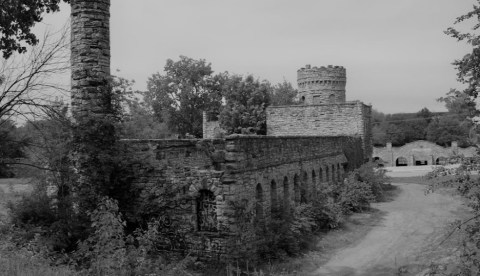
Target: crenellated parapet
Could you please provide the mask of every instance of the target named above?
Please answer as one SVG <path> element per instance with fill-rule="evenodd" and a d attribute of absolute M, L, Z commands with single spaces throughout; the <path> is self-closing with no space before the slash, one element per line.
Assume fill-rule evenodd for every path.
<path fill-rule="evenodd" d="M 297 81 L 299 89 L 299 93 L 298 94 L 300 99 L 305 105 L 326 104 L 344 103 L 346 99 L 345 95 L 346 77 L 346 69 L 341 66 L 331 66 L 333 65 L 312 68 L 309 64 L 298 70 L 297 73 Z"/>

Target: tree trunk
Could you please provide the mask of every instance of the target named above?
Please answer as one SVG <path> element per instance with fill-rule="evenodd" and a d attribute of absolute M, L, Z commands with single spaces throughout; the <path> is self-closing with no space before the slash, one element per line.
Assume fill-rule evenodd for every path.
<path fill-rule="evenodd" d="M 73 132 L 74 140 L 74 160 L 78 178 L 76 192 L 80 201 L 80 210 L 94 208 L 97 198 L 102 195 L 109 180 L 111 168 L 111 161 L 115 139 L 114 123 L 115 113 L 112 102 L 112 92 L 109 85 L 110 73 L 110 47 L 109 18 L 110 0 L 71 0 L 71 86 L 72 114 L 75 121 L 75 128 Z"/>

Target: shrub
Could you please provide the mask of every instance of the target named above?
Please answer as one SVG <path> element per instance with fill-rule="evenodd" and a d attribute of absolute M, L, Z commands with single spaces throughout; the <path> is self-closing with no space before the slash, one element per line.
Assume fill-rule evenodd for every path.
<path fill-rule="evenodd" d="M 337 200 L 342 208 L 343 213 L 348 214 L 352 212 L 361 211 L 369 207 L 370 203 L 371 202 L 375 201 L 375 195 L 372 189 L 371 183 L 365 182 L 358 180 L 358 176 L 355 172 L 349 175 L 344 181 L 344 185 L 340 188 L 340 192 Z"/>
<path fill-rule="evenodd" d="M 78 259 L 87 264 L 89 274 L 100 275 L 121 275 L 121 272 L 125 270 L 126 258 L 126 249 L 124 231 L 125 224 L 118 210 L 118 205 L 116 201 L 106 197 L 100 200 L 96 209 L 90 213 L 92 232 L 90 236 L 79 244 L 79 249 L 77 253 Z"/>

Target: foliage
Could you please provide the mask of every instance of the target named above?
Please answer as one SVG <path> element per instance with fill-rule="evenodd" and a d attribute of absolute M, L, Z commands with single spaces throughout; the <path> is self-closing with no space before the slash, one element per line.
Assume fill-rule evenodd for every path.
<path fill-rule="evenodd" d="M 476 104 L 469 95 L 455 89 L 451 89 L 446 95 L 445 97 L 440 97 L 437 101 L 444 102 L 447 109 L 451 114 L 456 114 L 460 118 L 464 118 L 475 115 L 477 111 L 476 110 Z"/>
<path fill-rule="evenodd" d="M 453 64 L 457 70 L 457 80 L 462 83 L 467 85 L 467 88 L 461 92 L 470 97 L 470 101 L 478 96 L 479 86 L 479 77 L 478 73 L 480 68 L 480 36 L 474 32 L 464 33 L 453 27 L 449 27 L 445 32 L 445 33 L 458 41 L 463 41 L 472 46 L 472 52 L 466 55 L 461 59 L 453 61 Z M 480 13 L 480 6 L 474 4 L 473 10 L 464 15 L 458 17 L 454 23 L 457 24 L 470 20 L 474 20 L 474 25 L 471 31 L 476 31 L 480 28 L 480 24 L 478 22 L 478 17 Z M 476 1 L 480 4 L 480 2 Z"/>
<path fill-rule="evenodd" d="M 269 82 L 256 79 L 251 75 L 244 77 L 238 75 L 234 75 L 227 79 L 222 92 L 227 104 L 223 107 L 219 117 L 221 127 L 229 134 L 236 133 L 241 134 L 245 133 L 250 134 L 266 134 L 266 116 L 265 109 L 270 103 L 270 95 L 272 92 L 272 88 Z"/>
<path fill-rule="evenodd" d="M 21 0 L 5 0 L 0 7 L 0 14 L 3 14 L 0 18 L 0 32 L 2 35 L 0 39 L 0 49 L 3 53 L 3 57 L 7 59 L 11 56 L 13 52 L 23 53 L 27 51 L 27 47 L 22 42 L 32 46 L 38 44 L 39 41 L 36 36 L 31 30 L 35 24 L 43 20 L 42 15 L 45 13 L 55 12 L 59 11 L 59 4 L 61 0 L 41 0 L 37 1 Z M 68 0 L 62 0 L 65 2 L 71 2 Z"/>
<path fill-rule="evenodd" d="M 100 275 L 119 275 L 119 272 L 125 270 L 126 258 L 126 252 L 124 228 L 126 224 L 119 213 L 117 202 L 104 196 L 98 204 L 97 208 L 93 212 L 89 213 L 92 224 L 91 223 L 92 233 L 88 238 L 80 243 L 78 253 L 81 259 L 85 259 L 89 262 L 88 269 L 89 274 Z"/>
<path fill-rule="evenodd" d="M 307 203 L 290 203 L 286 202 L 273 208 L 270 217 L 264 221 L 255 219 L 255 207 L 251 200 L 239 199 L 231 203 L 236 219 L 235 237 L 228 247 L 235 258 L 229 261 L 234 264 L 240 262 L 242 270 L 249 264 L 253 266 L 274 260 L 282 260 L 289 256 L 296 256 L 310 249 L 316 233 L 339 227 L 345 216 L 351 213 L 366 210 L 371 202 L 381 200 L 386 186 L 389 182 L 389 178 L 385 176 L 385 171 L 375 169 L 374 164 L 368 163 L 353 171 L 348 173 L 343 182 L 325 185 L 317 188 L 317 191 L 310 196 Z M 252 241 L 256 241 L 254 248 L 249 247 Z M 252 228 L 252 222 L 256 222 Z"/>
<path fill-rule="evenodd" d="M 291 83 L 285 80 L 283 82 L 278 84 L 274 86 L 270 93 L 270 101 L 272 106 L 293 105 L 298 103 L 296 99 L 298 93 L 296 89 L 294 89 Z"/>
<path fill-rule="evenodd" d="M 28 138 L 18 134 L 18 130 L 14 123 L 10 120 L 0 120 L 0 177 L 10 177 L 14 176 L 14 174 L 11 166 L 12 160 L 25 157 L 25 153 L 24 150 L 29 141 L 28 142 Z"/>
<path fill-rule="evenodd" d="M 418 140 L 427 140 L 442 146 L 449 146 L 452 141 L 457 141 L 461 147 L 466 147 L 470 145 L 469 133 L 472 124 L 459 113 L 458 107 L 466 105 L 460 103 L 462 100 L 456 96 L 451 95 L 439 100 L 444 101 L 449 109 L 449 113 L 432 113 L 426 108 L 421 109 L 419 112 L 415 113 L 384 114 L 377 111 L 372 112 L 373 123 L 372 138 L 374 146 L 384 146 L 387 142 L 391 142 L 393 146 L 400 146 Z"/>
<path fill-rule="evenodd" d="M 58 39 L 47 33 L 44 38 L 41 44 L 31 48 L 30 52 L 27 56 L 15 55 L 10 60 L 3 60 L 0 66 L 0 119 L 7 120 L 14 116 L 28 120 L 39 114 L 41 110 L 50 106 L 52 99 L 51 94 L 60 95 L 65 92 L 65 88 L 58 84 L 55 78 L 67 71 L 68 67 L 67 37 L 66 32 L 68 30 L 63 30 Z"/>
<path fill-rule="evenodd" d="M 343 213 L 348 214 L 352 212 L 361 211 L 369 207 L 370 202 L 375 201 L 375 197 L 372 190 L 372 186 L 365 182 L 359 181 L 356 176 L 351 174 L 344 180 L 344 184 L 340 191 L 337 199 L 339 203 L 343 210 Z"/>
<path fill-rule="evenodd" d="M 427 130 L 427 139 L 439 145 L 446 146 L 450 146 L 452 141 L 457 141 L 459 145 L 465 147 L 470 145 L 469 140 L 469 135 L 471 124 L 472 123 L 468 121 L 454 116 L 449 117 L 446 116 L 442 117 L 437 117 L 433 118 L 432 122 L 428 125 Z"/>
<path fill-rule="evenodd" d="M 69 276 L 80 275 L 70 267 L 63 265 L 51 265 L 49 259 L 41 254 L 35 252 L 30 249 L 28 244 L 20 247 L 15 245 L 10 239 L 10 234 L 2 233 L 2 238 L 0 241 L 0 265 L 3 275 L 27 275 L 50 276 Z"/>
<path fill-rule="evenodd" d="M 457 222 L 454 229 L 461 229 L 463 238 L 462 243 L 462 252 L 460 256 L 460 263 L 452 264 L 454 268 L 451 275 L 463 275 L 461 276 L 473 275 L 480 270 L 480 261 L 479 257 L 480 249 L 480 178 L 472 176 L 472 172 L 480 170 L 480 160 L 478 156 L 473 159 L 463 159 L 460 167 L 452 169 L 441 166 L 436 168 L 424 177 L 430 182 L 427 192 L 433 192 L 444 187 L 454 187 L 460 195 L 466 198 L 468 206 L 472 208 L 473 212 L 473 216 L 469 219 Z"/>
<path fill-rule="evenodd" d="M 164 120 L 166 114 L 168 117 L 168 123 L 171 130 L 176 131 L 184 137 L 187 133 L 196 137 L 202 137 L 202 111 L 219 111 L 221 103 L 221 90 L 224 78 L 223 74 L 213 75 L 211 64 L 202 59 L 197 60 L 184 56 L 180 56 L 180 61 L 175 61 L 168 59 L 164 68 L 165 76 L 158 73 L 152 75 L 149 79 L 147 85 L 147 92 L 145 92 L 145 101 L 147 105 L 153 112 L 160 122 Z"/>

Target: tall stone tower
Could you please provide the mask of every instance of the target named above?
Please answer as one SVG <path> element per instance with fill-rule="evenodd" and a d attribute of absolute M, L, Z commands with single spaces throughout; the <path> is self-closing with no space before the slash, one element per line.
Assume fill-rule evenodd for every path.
<path fill-rule="evenodd" d="M 297 79 L 299 91 L 298 95 L 301 102 L 306 105 L 327 104 L 338 104 L 345 103 L 346 99 L 345 95 L 346 77 L 346 69 L 341 66 L 334 66 L 330 65 L 327 67 L 311 67 L 310 65 L 306 65 L 305 67 L 298 70 L 297 73 Z"/>
<path fill-rule="evenodd" d="M 104 195 L 112 175 L 114 147 L 115 143 L 114 112 L 112 90 L 109 85 L 110 73 L 110 30 L 109 26 L 110 10 L 110 0 L 71 0 L 71 91 L 72 113 L 75 123 L 73 131 L 73 146 L 75 166 L 77 177 L 75 192 L 78 196 L 78 209 L 82 212 L 93 210 L 96 206 L 95 198 Z"/>

